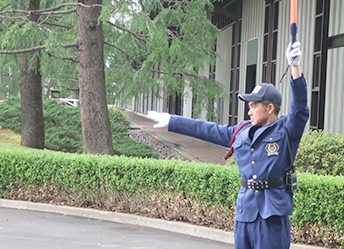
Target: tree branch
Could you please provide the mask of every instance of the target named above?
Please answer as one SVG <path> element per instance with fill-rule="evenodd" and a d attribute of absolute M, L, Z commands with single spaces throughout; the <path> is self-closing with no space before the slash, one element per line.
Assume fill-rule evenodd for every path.
<path fill-rule="evenodd" d="M 10 5 L 10 3 L 6 5 L 0 9 L 0 11 L 2 11 Z"/>
<path fill-rule="evenodd" d="M 52 12 L 51 10 L 50 14 L 47 15 L 45 19 L 45 20 L 39 22 L 38 25 L 40 28 L 40 25 L 46 22 L 50 17 L 52 13 Z M 38 21 L 40 19 L 39 17 Z"/>
<path fill-rule="evenodd" d="M 7 17 L 7 16 L 0 15 L 0 18 L 5 19 L 22 19 L 22 16 L 18 16 L 10 17 L 12 16 Z"/>
<path fill-rule="evenodd" d="M 117 49 L 123 53 L 131 59 L 137 63 L 141 65 L 143 65 L 143 63 L 139 61 L 134 57 L 133 57 L 126 52 L 126 51 L 119 47 L 115 45 L 108 42 L 104 41 L 104 44 L 108 45 Z M 177 72 L 173 72 L 172 75 L 176 77 L 181 77 L 186 76 L 196 78 L 200 78 L 200 76 L 196 74 L 192 74 L 179 71 Z M 155 73 L 162 74 L 169 74 L 169 73 L 155 69 L 150 69 L 150 71 Z"/>
<path fill-rule="evenodd" d="M 115 45 L 105 41 L 104 40 L 104 44 L 108 45 L 115 48 L 123 53 L 134 61 L 141 65 L 143 64 L 143 63 L 139 61 L 134 57 L 133 57 L 124 50 L 121 48 Z"/>
<path fill-rule="evenodd" d="M 48 12 L 39 13 L 39 14 L 44 15 L 55 15 L 66 14 L 74 12 L 76 12 L 77 9 L 75 8 L 67 10 L 64 11 Z M 0 18 L 5 19 L 23 19 L 23 16 L 7 16 L 1 15 L 4 12 L 0 12 L 0 13 Z M 36 13 L 32 13 L 35 11 L 28 11 L 22 10 L 24 11 L 18 10 L 18 12 L 14 12 L 13 10 L 13 13 L 22 13 L 26 14 L 25 17 L 28 17 Z"/>
<path fill-rule="evenodd" d="M 46 22 L 43 24 L 54 26 L 60 27 L 68 29 L 73 29 L 74 27 L 61 24 L 54 23 L 50 22 Z"/>
<path fill-rule="evenodd" d="M 114 23 L 113 23 L 109 21 L 107 21 L 107 23 L 119 29 L 129 33 L 133 35 L 136 38 L 142 41 L 146 42 L 147 41 L 140 37 L 150 37 L 147 35 L 142 35 L 132 31 L 119 26 Z"/>
<path fill-rule="evenodd" d="M 64 1 L 61 1 L 59 4 L 54 7 L 46 9 L 38 10 L 27 10 L 13 9 L 4 11 L 0 11 L 0 14 L 13 13 L 18 13 L 30 15 L 35 14 L 40 14 L 45 15 L 51 12 L 54 12 L 54 14 L 62 14 L 69 10 L 67 13 L 76 11 L 76 8 L 71 9 L 63 11 L 55 11 L 64 7 L 69 6 L 79 6 L 89 8 L 96 7 L 100 7 L 102 8 L 103 6 L 99 4 L 89 5 L 85 5 L 81 3 L 60 3 Z"/>
<path fill-rule="evenodd" d="M 44 45 L 39 46 L 25 49 L 13 50 L 0 50 L 0 54 L 18 54 L 32 52 L 44 49 L 46 49 L 46 46 Z M 67 44 L 63 44 L 63 47 L 67 48 L 72 47 L 77 47 L 77 43 L 69 43 Z"/>
<path fill-rule="evenodd" d="M 74 9 L 70 9 L 61 11 L 54 11 L 53 10 L 52 15 L 69 14 L 68 13 L 76 12 L 77 10 L 76 8 L 72 8 Z M 44 11 L 46 12 L 41 12 L 37 14 L 45 15 L 48 15 L 52 12 L 50 11 Z M 32 14 L 36 14 L 37 13 L 33 13 L 31 10 L 31 13 L 27 13 L 30 15 Z"/>
<path fill-rule="evenodd" d="M 24 16 L 28 17 L 32 15 L 38 14 L 43 15 L 49 15 L 47 16 L 54 15 L 67 14 L 69 13 L 76 12 L 77 9 L 75 8 L 62 11 L 55 11 L 67 6 L 69 6 L 74 5 L 72 6 L 79 5 L 85 7 L 98 7 L 98 6 L 102 7 L 103 6 L 98 4 L 94 5 L 84 5 L 81 3 L 64 3 L 64 0 L 62 0 L 54 7 L 41 10 L 27 10 L 15 9 L 7 10 L 3 10 L 10 5 L 11 4 L 9 4 L 5 6 L 0 9 L 0 18 L 7 19 L 22 19 L 24 14 Z M 6 16 L 2 14 L 6 14 L 9 13 L 18 13 L 23 15 L 18 16 Z"/>
<path fill-rule="evenodd" d="M 68 81 L 79 82 L 79 79 L 62 79 L 50 78 L 50 80 L 59 81 Z M 77 92 L 78 88 L 71 88 L 67 90 L 76 90 Z M 66 86 L 58 85 L 59 87 L 63 87 L 68 88 Z"/>
<path fill-rule="evenodd" d="M 45 51 L 49 56 L 63 60 L 69 60 L 75 63 L 79 63 L 79 60 L 74 58 L 68 57 L 59 57 L 50 53 Z"/>

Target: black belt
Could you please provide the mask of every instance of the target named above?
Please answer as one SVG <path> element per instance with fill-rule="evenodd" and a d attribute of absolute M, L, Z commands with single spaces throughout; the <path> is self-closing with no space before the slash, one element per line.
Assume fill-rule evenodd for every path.
<path fill-rule="evenodd" d="M 252 179 L 247 180 L 242 179 L 242 186 L 249 189 L 253 191 L 258 191 L 262 190 L 275 188 L 286 184 L 286 176 L 284 176 L 270 180 L 262 181 L 255 181 Z"/>

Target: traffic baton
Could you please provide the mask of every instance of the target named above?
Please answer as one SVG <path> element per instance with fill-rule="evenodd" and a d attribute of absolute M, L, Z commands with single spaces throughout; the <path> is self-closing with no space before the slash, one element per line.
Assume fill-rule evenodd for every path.
<path fill-rule="evenodd" d="M 297 39 L 296 40 L 297 31 L 297 27 L 298 9 L 298 0 L 290 0 L 290 27 L 291 39 L 291 43 L 294 43 Z"/>

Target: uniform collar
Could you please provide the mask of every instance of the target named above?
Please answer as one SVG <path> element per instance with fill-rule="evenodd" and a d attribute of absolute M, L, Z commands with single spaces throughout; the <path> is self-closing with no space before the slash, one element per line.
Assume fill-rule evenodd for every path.
<path fill-rule="evenodd" d="M 263 133 L 267 130 L 271 128 L 271 127 L 276 125 L 279 119 L 279 118 L 277 119 L 273 122 L 269 124 L 268 125 L 263 127 L 259 127 L 255 132 L 253 137 L 252 144 L 255 143 L 255 142 L 262 134 Z"/>

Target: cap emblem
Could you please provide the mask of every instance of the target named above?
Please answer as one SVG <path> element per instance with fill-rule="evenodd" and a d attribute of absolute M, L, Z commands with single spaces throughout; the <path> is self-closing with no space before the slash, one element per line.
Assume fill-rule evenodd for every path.
<path fill-rule="evenodd" d="M 258 85 L 253 89 L 252 93 L 257 94 L 260 90 L 262 87 L 259 85 Z"/>

